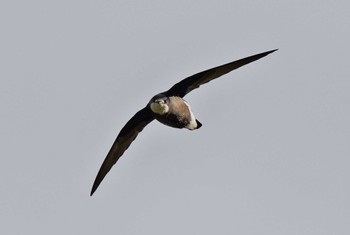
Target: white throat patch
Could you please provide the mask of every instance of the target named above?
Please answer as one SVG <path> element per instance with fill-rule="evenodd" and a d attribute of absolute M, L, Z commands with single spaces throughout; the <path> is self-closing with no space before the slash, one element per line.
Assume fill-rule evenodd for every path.
<path fill-rule="evenodd" d="M 151 110 L 155 113 L 161 115 L 162 115 L 166 114 L 169 110 L 169 108 L 167 104 L 163 103 L 152 102 L 150 106 Z"/>

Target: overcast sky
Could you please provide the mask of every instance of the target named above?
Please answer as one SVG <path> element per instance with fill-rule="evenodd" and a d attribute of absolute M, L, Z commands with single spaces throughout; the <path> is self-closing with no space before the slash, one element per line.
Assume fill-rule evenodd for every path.
<path fill-rule="evenodd" d="M 44 1 L 1 1 L 0 6 L 0 80 L 0 144 L 0 234 L 160 234 L 350 234 L 350 56 L 349 1 L 242 1 L 181 1 L 94 1 Z M 280 50 L 203 86 L 185 97 L 203 127 L 195 131 L 173 129 L 154 121 L 147 126 L 106 177 L 92 198 L 89 195 L 93 181 L 101 164 L 119 131 L 132 115 L 145 105 L 153 95 L 166 90 L 185 77 L 217 65 L 276 48 Z"/>

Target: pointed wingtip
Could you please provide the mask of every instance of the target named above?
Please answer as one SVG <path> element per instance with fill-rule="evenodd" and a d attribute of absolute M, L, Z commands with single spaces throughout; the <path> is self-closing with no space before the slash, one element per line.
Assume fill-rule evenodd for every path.
<path fill-rule="evenodd" d="M 100 183 L 96 184 L 96 181 L 95 181 L 91 190 L 90 195 L 91 197 L 93 195 L 99 185 L 99 184 Z"/>
<path fill-rule="evenodd" d="M 272 50 L 266 51 L 261 53 L 250 56 L 236 61 L 230 63 L 230 64 L 234 64 L 239 63 L 239 66 L 236 66 L 236 68 L 240 67 L 247 64 L 260 59 L 278 50 L 279 49 L 274 49 Z"/>
<path fill-rule="evenodd" d="M 101 181 L 99 176 L 100 174 L 100 171 L 96 178 L 93 184 L 90 194 L 91 197 L 95 192 L 100 184 L 102 180 Z"/>
<path fill-rule="evenodd" d="M 265 52 L 266 55 L 274 52 L 280 49 L 278 48 L 276 49 L 275 49 Z"/>
<path fill-rule="evenodd" d="M 250 57 L 255 57 L 256 59 L 255 60 L 259 59 L 268 55 L 280 49 L 277 49 L 279 48 L 268 51 L 258 54 L 252 56 Z"/>

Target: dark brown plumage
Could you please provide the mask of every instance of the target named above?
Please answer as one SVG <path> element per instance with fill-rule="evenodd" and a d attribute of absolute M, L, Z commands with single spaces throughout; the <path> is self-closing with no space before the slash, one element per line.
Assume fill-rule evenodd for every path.
<path fill-rule="evenodd" d="M 232 62 L 210 69 L 204 71 L 191 76 L 179 82 L 173 86 L 167 91 L 154 96 L 146 106 L 135 114 L 126 124 L 121 130 L 106 157 L 95 179 L 90 195 L 92 195 L 98 187 L 106 175 L 145 126 L 155 119 L 168 126 L 178 128 L 185 128 L 192 130 L 200 128 L 202 125 L 194 116 L 190 109 L 190 107 L 182 98 L 187 94 L 198 87 L 231 71 L 261 58 L 277 50 L 277 49 L 244 58 L 236 61 Z"/>

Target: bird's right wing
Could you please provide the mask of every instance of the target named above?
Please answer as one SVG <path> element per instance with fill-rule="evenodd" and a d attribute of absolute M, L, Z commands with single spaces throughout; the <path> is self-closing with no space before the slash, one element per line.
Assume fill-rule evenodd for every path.
<path fill-rule="evenodd" d="M 219 66 L 198 73 L 186 78 L 179 82 L 169 89 L 166 93 L 167 96 L 176 96 L 183 97 L 191 91 L 208 82 L 234 70 L 240 67 L 257 60 L 277 50 L 277 49 L 273 50 L 254 55 L 235 61 Z"/>
<path fill-rule="evenodd" d="M 110 150 L 105 159 L 97 175 L 92 188 L 90 196 L 94 193 L 106 175 L 134 140 L 147 124 L 148 124 L 154 119 L 151 112 L 148 107 L 146 107 L 136 113 L 126 124 L 122 129 L 118 135 Z"/>

